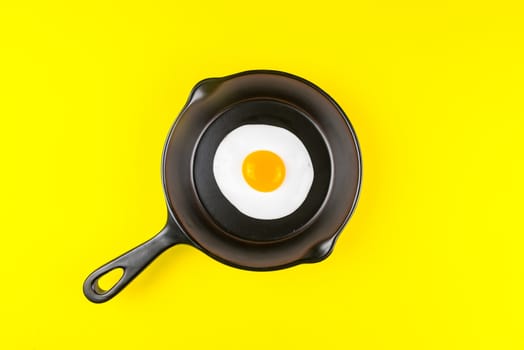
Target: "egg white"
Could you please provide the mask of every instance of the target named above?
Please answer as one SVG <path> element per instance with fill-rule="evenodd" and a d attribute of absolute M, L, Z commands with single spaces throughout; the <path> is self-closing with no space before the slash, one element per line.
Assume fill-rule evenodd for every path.
<path fill-rule="evenodd" d="M 220 143 L 214 156 L 213 165 L 213 173 L 219 189 L 228 201 L 243 214 L 256 219 L 266 220 L 279 219 L 292 213 L 299 208 L 306 198 L 313 182 L 314 176 L 313 166 L 308 151 L 298 137 L 286 129 L 274 126 L 261 124 L 254 124 L 239 127 L 230 132 Z M 251 152 L 265 150 L 273 152 L 283 160 L 286 170 L 285 180 L 276 190 L 269 192 L 261 192 L 254 189 L 245 181 L 242 170 L 243 161 Z"/>

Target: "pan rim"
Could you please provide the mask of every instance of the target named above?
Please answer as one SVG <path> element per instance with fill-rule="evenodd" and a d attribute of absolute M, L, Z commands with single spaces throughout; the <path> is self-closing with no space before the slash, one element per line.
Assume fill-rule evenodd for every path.
<path fill-rule="evenodd" d="M 211 78 L 205 79 L 196 84 L 192 90 L 187 101 L 175 122 L 171 128 L 165 144 L 162 159 L 162 180 L 169 216 L 173 218 L 187 236 L 191 244 L 213 258 L 228 265 L 243 269 L 262 271 L 279 269 L 296 265 L 302 263 L 316 262 L 325 259 L 331 252 L 337 239 L 354 212 L 357 205 L 360 194 L 362 178 L 362 162 L 361 151 L 356 134 L 348 118 L 336 101 L 323 90 L 309 81 L 289 73 L 271 70 L 250 70 L 219 78 Z M 344 206 L 343 218 L 339 220 L 329 234 L 323 235 L 323 239 L 309 242 L 308 247 L 298 256 L 294 256 L 286 261 L 278 258 L 272 263 L 265 262 L 261 264 L 252 260 L 247 253 L 240 255 L 247 255 L 240 258 L 230 254 L 223 254 L 220 250 L 203 243 L 199 236 L 181 215 L 171 196 L 170 189 L 178 183 L 171 181 L 167 168 L 171 163 L 169 156 L 172 152 L 170 148 L 177 138 L 177 131 L 188 111 L 196 104 L 202 105 L 202 89 L 213 89 L 226 82 L 247 76 L 254 77 L 272 77 L 276 76 L 295 81 L 313 89 L 315 93 L 319 93 L 336 112 L 345 125 L 345 131 L 353 147 L 354 162 L 353 167 L 355 171 L 354 187 L 351 193 L 352 200 Z M 192 147 L 189 169 L 193 171 L 194 152 L 198 145 L 198 140 Z M 329 201 L 332 194 L 334 184 L 330 182 L 330 187 L 326 196 L 325 202 Z M 326 203 L 322 203 L 321 210 L 310 219 L 314 221 L 321 213 Z M 268 242 L 266 252 L 280 242 Z M 192 186 L 191 191 L 196 192 L 192 175 L 190 177 Z M 326 144 L 331 155 L 331 142 L 327 141 Z M 264 245 L 249 242 L 250 247 Z M 207 125 L 212 123 L 214 116 L 210 116 Z M 197 206 L 202 203 L 192 203 L 193 207 Z M 207 128 L 201 130 L 201 136 Z M 206 211 L 202 206 L 199 211 Z M 333 177 L 336 170 L 333 167 Z M 326 137 L 322 131 L 321 136 Z"/>

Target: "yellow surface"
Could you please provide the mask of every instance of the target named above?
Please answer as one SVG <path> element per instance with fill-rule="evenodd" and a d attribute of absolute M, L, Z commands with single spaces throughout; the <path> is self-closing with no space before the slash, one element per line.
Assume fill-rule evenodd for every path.
<path fill-rule="evenodd" d="M 276 154 L 270 151 L 264 150 L 259 150 L 249 154 L 244 160 L 242 166 L 242 171 L 245 181 L 254 189 L 261 192 L 271 192 L 277 189 L 281 185 L 285 178 L 286 170 L 283 160 Z"/>
<path fill-rule="evenodd" d="M 0 6 L 0 144 L 1 156 L 0 349 L 520 349 L 524 348 L 523 131 L 523 11 L 518 2 L 401 1 L 375 1 L 277 1 L 224 3 L 219 1 L 145 2 L 3 1 Z M 303 76 L 329 91 L 351 118 L 363 149 L 364 179 L 359 206 L 330 257 L 321 263 L 268 273 L 248 272 L 225 266 L 186 246 L 166 252 L 113 301 L 98 306 L 87 301 L 81 293 L 82 281 L 93 269 L 153 235 L 166 220 L 160 176 L 160 159 L 165 137 L 193 85 L 201 79 L 255 68 L 279 69 Z"/>

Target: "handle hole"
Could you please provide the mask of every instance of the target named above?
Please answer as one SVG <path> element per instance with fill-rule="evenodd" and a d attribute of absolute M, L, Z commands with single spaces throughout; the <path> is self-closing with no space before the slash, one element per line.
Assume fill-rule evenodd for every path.
<path fill-rule="evenodd" d="M 101 276 L 96 280 L 96 284 L 95 286 L 97 293 L 102 294 L 106 293 L 118 283 L 124 274 L 124 269 L 120 267 L 111 270 L 107 272 Z"/>

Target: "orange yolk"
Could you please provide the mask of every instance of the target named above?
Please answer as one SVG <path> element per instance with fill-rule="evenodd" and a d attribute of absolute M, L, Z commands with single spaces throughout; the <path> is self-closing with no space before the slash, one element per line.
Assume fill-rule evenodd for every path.
<path fill-rule="evenodd" d="M 242 169 L 243 175 L 246 182 L 254 189 L 261 192 L 270 192 L 276 190 L 281 185 L 284 180 L 286 171 L 284 162 L 279 156 L 272 152 L 264 150 L 260 150 L 251 153 L 244 159 Z"/>

